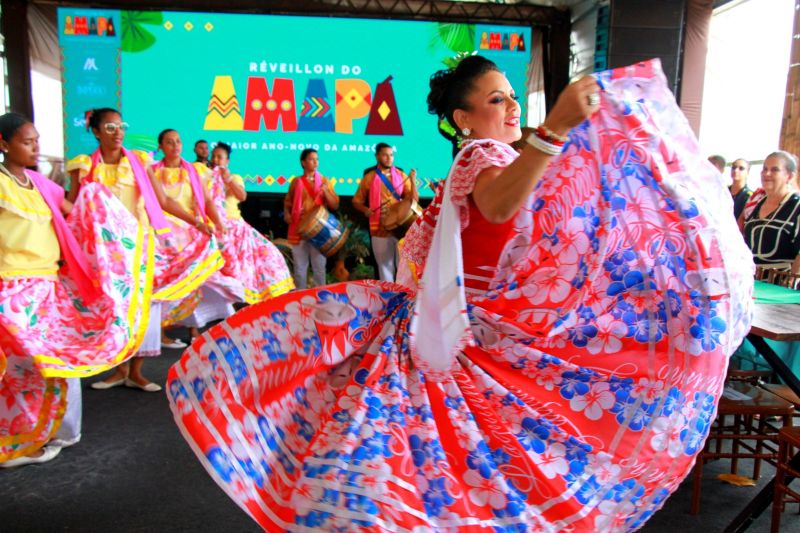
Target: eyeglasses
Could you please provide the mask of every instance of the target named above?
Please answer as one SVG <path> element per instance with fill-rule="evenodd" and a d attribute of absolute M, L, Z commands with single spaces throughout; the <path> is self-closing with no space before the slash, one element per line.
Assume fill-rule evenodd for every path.
<path fill-rule="evenodd" d="M 737 166 L 735 165 L 731 167 L 733 171 L 734 170 L 738 170 L 743 171 L 748 169 L 744 166 Z"/>
<path fill-rule="evenodd" d="M 113 134 L 119 129 L 124 132 L 129 128 L 129 124 L 125 122 L 118 123 L 108 122 L 103 125 L 105 132 L 109 134 Z"/>

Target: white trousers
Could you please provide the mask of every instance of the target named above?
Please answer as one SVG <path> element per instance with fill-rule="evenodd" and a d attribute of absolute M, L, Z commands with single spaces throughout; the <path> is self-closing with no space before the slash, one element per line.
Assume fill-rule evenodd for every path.
<path fill-rule="evenodd" d="M 293 276 L 296 287 L 301 290 L 307 288 L 307 272 L 310 262 L 312 267 L 314 284 L 317 288 L 326 284 L 326 264 L 327 258 L 315 247 L 309 241 L 301 241 L 301 243 L 291 246 L 294 266 Z"/>
<path fill-rule="evenodd" d="M 378 273 L 380 281 L 385 281 L 394 282 L 398 259 L 398 239 L 392 236 L 384 237 L 379 237 L 371 236 L 372 247 L 378 267 Z"/>
<path fill-rule="evenodd" d="M 148 325 L 141 345 L 136 355 L 138 357 L 153 357 L 161 354 L 161 321 L 162 303 L 159 301 L 151 301 L 150 314 Z"/>
<path fill-rule="evenodd" d="M 219 294 L 217 291 L 206 286 L 201 286 L 202 298 L 194 312 L 188 317 L 176 323 L 182 326 L 189 327 L 202 328 L 211 321 L 224 319 L 232 315 L 235 311 L 229 299 Z"/>
<path fill-rule="evenodd" d="M 82 424 L 82 395 L 80 378 L 68 378 L 65 380 L 67 389 L 67 401 L 66 410 L 60 426 L 53 438 L 68 442 L 76 442 L 80 440 Z"/>

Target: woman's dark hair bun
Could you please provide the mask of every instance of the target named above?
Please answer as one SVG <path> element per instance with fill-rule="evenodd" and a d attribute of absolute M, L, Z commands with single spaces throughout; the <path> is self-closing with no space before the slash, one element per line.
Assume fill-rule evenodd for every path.
<path fill-rule="evenodd" d="M 490 60 L 478 55 L 469 55 L 460 61 L 456 67 L 435 72 L 430 78 L 429 84 L 430 90 L 427 98 L 428 112 L 444 119 L 457 131 L 458 129 L 453 117 L 453 112 L 457 109 L 469 110 L 468 98 L 475 87 L 475 81 L 489 71 L 500 71 L 495 63 Z M 440 132 L 450 141 L 454 143 L 454 138 L 440 128 Z"/>

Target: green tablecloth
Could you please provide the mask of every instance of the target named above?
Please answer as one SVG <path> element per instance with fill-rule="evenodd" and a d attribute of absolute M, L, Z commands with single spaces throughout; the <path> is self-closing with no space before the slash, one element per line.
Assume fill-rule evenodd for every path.
<path fill-rule="evenodd" d="M 761 281 L 754 281 L 754 295 L 756 303 L 789 304 L 800 304 L 800 291 L 787 288 Z M 800 341 L 785 342 L 765 339 L 767 343 L 784 361 L 795 374 L 800 375 Z M 733 356 L 743 368 L 747 369 L 756 367 L 760 369 L 769 368 L 768 364 L 756 351 L 746 339 Z"/>
<path fill-rule="evenodd" d="M 756 303 L 789 304 L 800 304 L 800 291 L 784 287 L 761 281 L 754 281 L 754 295 Z"/>

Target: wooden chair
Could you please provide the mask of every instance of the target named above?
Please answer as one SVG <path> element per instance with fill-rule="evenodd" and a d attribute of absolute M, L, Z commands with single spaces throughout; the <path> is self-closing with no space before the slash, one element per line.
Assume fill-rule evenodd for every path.
<path fill-rule="evenodd" d="M 771 279 L 774 275 L 775 269 L 766 268 L 761 266 L 756 266 L 754 275 L 754 279 L 760 281 L 771 282 Z"/>
<path fill-rule="evenodd" d="M 771 283 L 796 290 L 800 284 L 800 274 L 795 274 L 790 271 L 779 270 L 772 273 Z"/>
<path fill-rule="evenodd" d="M 738 474 L 738 460 L 743 459 L 753 459 L 753 479 L 760 478 L 761 461 L 766 460 L 772 464 L 776 464 L 778 457 L 778 433 L 782 427 L 791 427 L 794 405 L 762 388 L 742 382 L 729 382 L 727 387 L 747 396 L 741 399 L 729 399 L 724 396 L 720 399 L 717 418 L 711 429 L 703 450 L 697 460 L 693 472 L 693 490 L 690 513 L 695 515 L 699 513 L 703 464 L 708 460 L 720 458 L 731 458 L 731 473 Z M 722 444 L 724 440 L 731 440 L 731 451 L 723 451 Z M 727 423 L 728 417 L 733 417 L 732 424 Z M 777 424 L 771 420 L 777 416 Z"/>
<path fill-rule="evenodd" d="M 800 427 L 785 427 L 778 434 L 779 454 L 776 470 L 771 528 L 771 533 L 779 533 L 781 516 L 787 501 L 792 501 L 800 503 L 800 494 L 789 487 L 789 482 L 786 477 L 795 478 L 800 477 L 800 470 L 793 468 L 790 463 L 796 449 L 800 449 Z"/>

